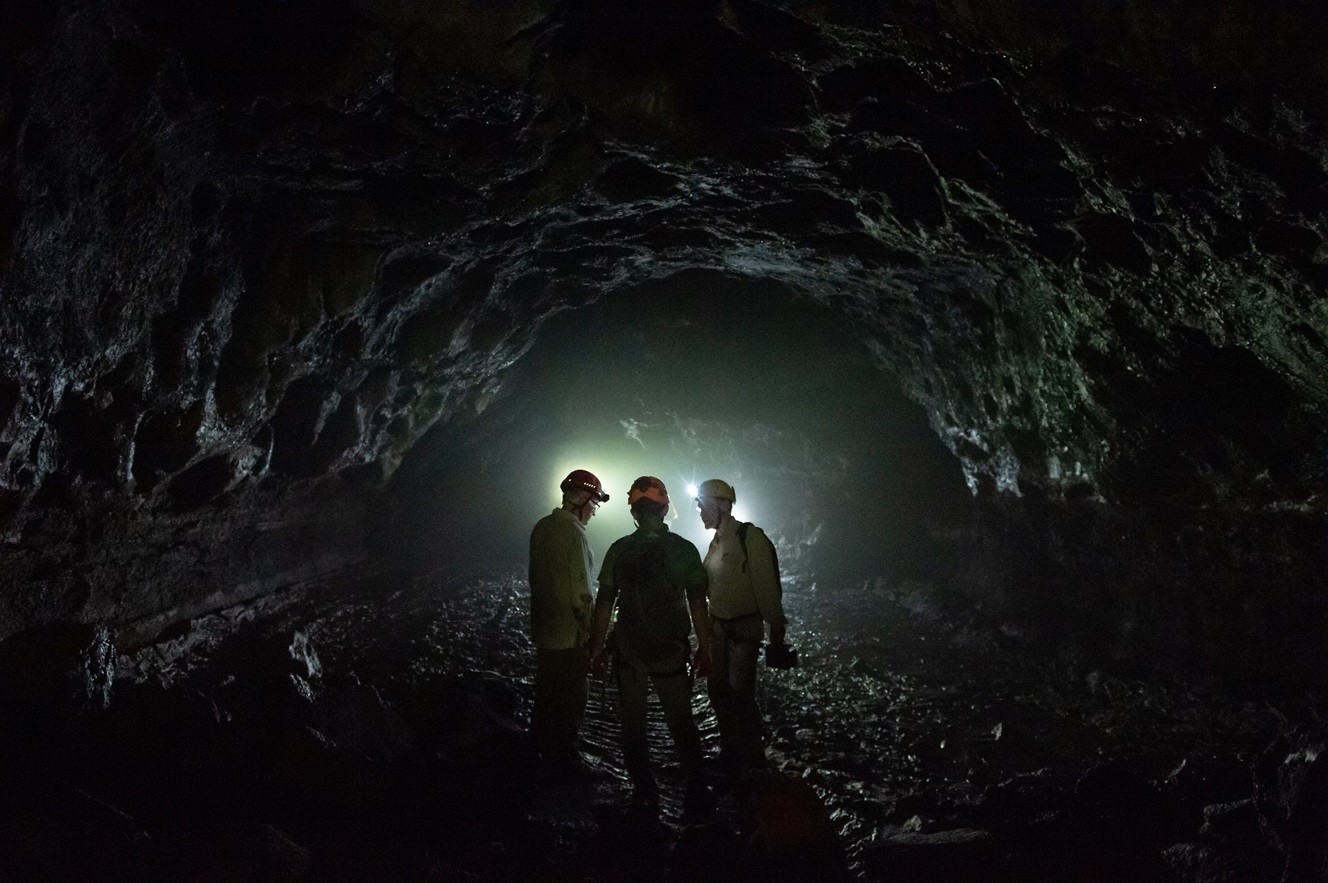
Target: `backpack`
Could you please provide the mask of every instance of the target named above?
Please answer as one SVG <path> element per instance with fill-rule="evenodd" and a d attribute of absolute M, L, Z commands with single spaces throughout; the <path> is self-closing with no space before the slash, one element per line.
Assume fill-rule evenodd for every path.
<path fill-rule="evenodd" d="M 671 657 L 689 644 L 691 625 L 690 615 L 682 588 L 674 585 L 667 567 L 668 540 L 662 537 L 656 540 L 628 543 L 619 553 L 614 568 L 614 582 L 618 589 L 618 621 L 632 650 L 645 662 L 654 662 Z"/>
<path fill-rule="evenodd" d="M 748 531 L 753 525 L 749 522 L 743 522 L 738 527 L 737 534 L 743 555 L 742 571 L 746 574 L 749 557 L 747 538 Z M 776 549 L 773 543 L 766 537 L 766 542 L 769 547 L 777 584 L 782 594 L 782 582 Z"/>

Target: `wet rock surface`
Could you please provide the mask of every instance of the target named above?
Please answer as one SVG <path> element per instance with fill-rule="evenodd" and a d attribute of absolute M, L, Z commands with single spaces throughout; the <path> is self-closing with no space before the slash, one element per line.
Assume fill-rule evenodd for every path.
<path fill-rule="evenodd" d="M 779 313 L 798 298 L 851 320 L 890 383 L 916 403 L 991 515 L 983 591 L 961 596 L 1102 661 L 1171 655 L 1164 668 L 1216 670 L 1237 644 L 1235 671 L 1316 670 L 1322 660 L 1324 480 L 1328 477 L 1325 146 L 1321 9 L 1228 0 L 1214 17 L 1186 7 L 1069 3 L 1054 16 L 1006 2 L 905 4 L 504 2 L 427 8 L 373 1 L 233 4 L 105 0 L 25 9 L 4 38 L 0 77 L 0 279 L 5 295 L 0 386 L 1 635 L 55 620 L 107 621 L 140 639 L 364 558 L 365 510 L 430 431 L 502 403 L 503 380 L 551 317 L 693 273 L 721 291 L 731 279 L 761 284 L 760 308 Z M 1058 608 L 1054 592 L 1068 581 L 1088 583 L 1089 604 Z"/>
<path fill-rule="evenodd" d="M 631 811 L 618 751 L 613 688 L 595 683 L 583 735 L 591 773 L 587 781 L 561 782 L 540 772 L 527 736 L 534 661 L 525 633 L 525 586 L 509 575 L 461 582 L 442 574 L 416 579 L 387 575 L 319 586 L 281 611 L 222 629 L 212 650 L 172 662 L 151 648 L 124 655 L 108 708 L 91 708 L 61 693 L 69 709 L 64 738 L 5 751 L 3 851 L 15 879 L 537 879 L 558 878 L 987 880 L 998 879 L 1262 880 L 1322 878 L 1324 707 L 1307 696 L 1239 700 L 1184 685 L 1071 668 L 1027 651 L 1007 637 L 928 618 L 917 586 L 904 593 L 823 587 L 791 579 L 785 595 L 802 664 L 794 670 L 760 672 L 773 769 L 732 783 L 716 771 L 717 808 L 702 821 L 683 817 L 683 785 L 659 711 L 652 709 L 651 742 L 664 793 L 658 817 Z M 699 687 L 694 699 L 707 751 L 716 752 L 714 717 Z M 7 737 L 32 721 L 6 707 Z"/>

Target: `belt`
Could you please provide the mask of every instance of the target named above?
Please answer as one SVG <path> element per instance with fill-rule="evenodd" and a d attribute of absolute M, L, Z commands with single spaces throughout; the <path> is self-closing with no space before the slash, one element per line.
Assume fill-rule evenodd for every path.
<path fill-rule="evenodd" d="M 754 611 L 749 613 L 727 618 L 716 616 L 712 614 L 712 619 L 722 624 L 727 625 L 733 624 L 745 620 L 753 618 L 761 618 L 760 611 Z"/>

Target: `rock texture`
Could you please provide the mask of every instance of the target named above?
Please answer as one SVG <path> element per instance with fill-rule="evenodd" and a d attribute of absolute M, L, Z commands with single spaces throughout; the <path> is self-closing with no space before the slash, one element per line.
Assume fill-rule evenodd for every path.
<path fill-rule="evenodd" d="M 1229 0 L 1215 19 L 1170 6 L 1070 4 L 1056 16 L 999 2 L 847 4 L 750 0 L 704 3 L 493 2 L 419 6 L 367 0 L 226 3 L 89 0 L 21 14 L 4 41 L 0 120 L 0 227 L 3 570 L 0 634 L 57 618 L 157 624 L 218 608 L 358 558 L 362 506 L 429 429 L 487 406 L 548 317 L 685 271 L 768 282 L 772 311 L 800 297 L 852 318 L 890 382 L 922 406 L 983 507 L 980 591 L 1052 636 L 1097 655 L 1275 672 L 1323 632 L 1324 479 L 1328 473 L 1328 243 L 1320 9 Z"/>

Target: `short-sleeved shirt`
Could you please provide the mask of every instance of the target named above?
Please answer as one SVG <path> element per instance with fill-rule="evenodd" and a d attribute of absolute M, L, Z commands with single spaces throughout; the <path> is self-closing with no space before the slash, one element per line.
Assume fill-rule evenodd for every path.
<path fill-rule="evenodd" d="M 787 622 L 782 605 L 782 593 L 771 542 L 761 529 L 752 524 L 747 528 L 745 554 L 738 532 L 742 522 L 730 518 L 722 527 L 716 530 L 704 561 L 709 581 L 709 604 L 712 615 L 727 620 L 757 613 L 771 625 L 783 625 Z"/>
<path fill-rule="evenodd" d="M 593 606 L 590 585 L 594 562 L 587 540 L 585 527 L 572 511 L 559 508 L 536 523 L 530 539 L 529 582 L 531 593 L 531 635 L 537 648 L 543 650 L 564 650 L 582 646 L 588 640 Z"/>
<path fill-rule="evenodd" d="M 633 533 L 616 541 L 607 552 L 599 576 L 600 595 L 597 604 L 617 604 L 617 616 L 614 640 L 619 651 L 649 662 L 665 658 L 690 645 L 691 622 L 690 603 L 706 596 L 706 574 L 697 549 L 691 542 L 670 532 L 665 524 L 661 522 L 645 523 Z"/>

